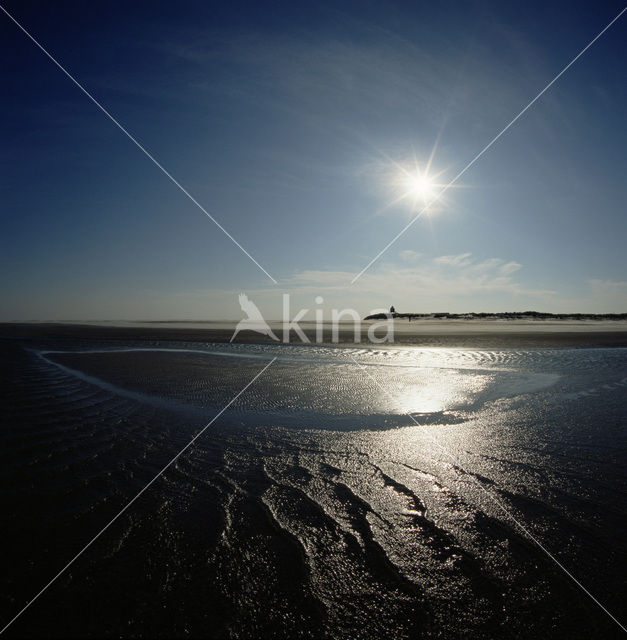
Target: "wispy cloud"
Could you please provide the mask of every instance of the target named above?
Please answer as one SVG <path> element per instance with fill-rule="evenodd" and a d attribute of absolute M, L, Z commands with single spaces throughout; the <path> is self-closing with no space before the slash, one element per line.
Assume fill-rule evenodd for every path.
<path fill-rule="evenodd" d="M 591 278 L 587 280 L 588 285 L 596 292 L 602 293 L 606 293 L 627 294 L 627 281 L 619 281 L 596 279 Z"/>
<path fill-rule="evenodd" d="M 386 300 L 392 296 L 400 299 L 416 301 L 432 300 L 450 307 L 467 306 L 481 306 L 481 301 L 487 294 L 498 293 L 510 295 L 514 303 L 521 297 L 532 298 L 545 298 L 556 293 L 551 289 L 525 286 L 512 275 L 523 267 L 518 263 L 497 258 L 477 259 L 470 252 L 428 258 L 411 251 L 405 251 L 400 254 L 401 261 L 397 264 L 388 263 L 373 272 L 365 274 L 356 292 L 357 296 L 371 301 Z M 351 271 L 335 270 L 305 270 L 294 274 L 283 280 L 286 287 L 295 293 L 314 293 L 322 295 L 333 295 L 352 296 L 347 289 L 346 283 Z"/>
<path fill-rule="evenodd" d="M 423 312 L 446 311 L 491 311 L 511 309 L 549 308 L 556 293 L 549 289 L 526 286 L 513 275 L 522 267 L 519 263 L 498 258 L 476 258 L 469 252 L 453 255 L 428 257 L 416 252 L 407 250 L 400 253 L 396 262 L 383 263 L 379 268 L 364 275 L 357 286 L 348 287 L 352 270 L 312 269 L 295 272 L 281 278 L 281 288 L 263 286 L 245 289 L 268 319 L 280 319 L 282 311 L 282 294 L 289 293 L 291 310 L 303 308 L 311 309 L 308 318 L 317 306 L 314 301 L 319 296 L 323 297 L 322 306 L 326 308 L 354 308 L 363 315 L 394 304 L 401 311 Z M 194 291 L 179 296 L 179 300 L 185 299 L 189 308 L 202 304 L 202 300 L 216 299 L 216 291 Z M 229 317 L 237 317 L 239 313 L 235 303 L 239 290 L 230 292 L 221 292 L 222 308 L 228 308 Z"/>
<path fill-rule="evenodd" d="M 621 280 L 622 281 L 608 279 L 590 278 L 585 281 L 590 292 L 589 297 L 594 302 L 595 308 L 608 312 L 623 313 L 627 311 L 627 281 Z"/>
<path fill-rule="evenodd" d="M 522 265 L 516 262 L 512 261 L 502 265 L 499 269 L 500 273 L 504 275 L 510 275 L 522 268 Z"/>
<path fill-rule="evenodd" d="M 446 265 L 455 267 L 464 266 L 468 266 L 473 262 L 470 258 L 472 254 L 469 252 L 456 255 L 446 255 L 434 258 L 434 262 L 439 265 Z"/>

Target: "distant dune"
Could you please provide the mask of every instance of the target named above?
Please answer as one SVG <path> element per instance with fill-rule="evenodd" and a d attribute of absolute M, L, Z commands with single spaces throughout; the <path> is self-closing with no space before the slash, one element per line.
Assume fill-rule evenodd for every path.
<path fill-rule="evenodd" d="M 397 313 L 387 314 L 381 313 L 367 316 L 363 320 L 384 320 L 390 316 L 394 319 L 406 319 L 411 320 L 416 319 L 461 320 L 564 320 L 579 321 L 583 320 L 618 321 L 627 321 L 627 313 L 614 313 L 600 314 L 580 313 L 558 314 L 544 312 L 527 311 L 523 312 L 505 312 L 489 313 L 485 312 L 453 313 L 446 312 L 430 313 Z"/>

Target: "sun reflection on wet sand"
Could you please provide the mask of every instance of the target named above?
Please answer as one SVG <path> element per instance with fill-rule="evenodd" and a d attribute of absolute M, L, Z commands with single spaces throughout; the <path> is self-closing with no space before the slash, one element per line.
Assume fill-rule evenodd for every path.
<path fill-rule="evenodd" d="M 400 413 L 413 414 L 424 414 L 437 413 L 450 410 L 472 402 L 473 396 L 487 387 L 489 382 L 489 376 L 470 375 L 462 372 L 447 370 L 432 369 L 427 371 L 420 371 L 420 375 L 418 375 L 401 389 L 390 389 L 390 394 L 394 400 L 394 409 Z"/>

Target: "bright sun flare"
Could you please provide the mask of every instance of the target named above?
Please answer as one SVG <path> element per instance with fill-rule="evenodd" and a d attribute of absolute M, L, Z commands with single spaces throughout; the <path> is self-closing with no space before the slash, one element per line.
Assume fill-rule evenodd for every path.
<path fill-rule="evenodd" d="M 419 162 L 416 156 L 403 163 L 387 158 L 390 162 L 390 185 L 393 189 L 395 199 L 385 208 L 401 203 L 410 208 L 413 213 L 420 209 L 420 213 L 431 214 L 437 204 L 442 205 L 443 192 L 448 190 L 451 185 L 447 185 L 443 180 L 446 169 L 436 171 L 432 166 L 432 161 L 437 147 L 434 147 L 426 163 Z"/>
<path fill-rule="evenodd" d="M 436 184 L 425 174 L 415 173 L 417 174 L 407 174 L 405 181 L 405 187 L 407 191 L 407 195 L 422 200 L 429 200 L 434 197 Z"/>

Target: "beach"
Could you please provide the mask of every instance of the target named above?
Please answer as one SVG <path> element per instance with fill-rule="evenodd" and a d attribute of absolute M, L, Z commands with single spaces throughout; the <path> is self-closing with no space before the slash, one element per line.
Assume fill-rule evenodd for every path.
<path fill-rule="evenodd" d="M 394 344 L 431 347 L 508 348 L 526 347 L 531 348 L 548 347 L 600 347 L 627 346 L 627 321 L 438 321 L 426 320 L 409 322 L 405 321 L 394 322 Z M 127 340 L 155 341 L 170 340 L 185 342 L 227 342 L 232 338 L 237 321 L 222 321 L 202 322 L 193 321 L 147 322 L 93 322 L 86 323 L 0 323 L 0 335 L 8 338 L 25 339 L 29 338 Z M 272 338 L 252 331 L 242 331 L 236 338 L 236 343 L 273 343 Z M 355 344 L 354 324 L 339 323 L 338 328 L 338 344 Z M 299 324 L 311 343 L 316 343 L 316 327 L 313 322 L 303 322 Z M 360 343 L 368 343 L 368 330 L 370 326 L 380 324 L 363 321 L 358 334 Z M 333 344 L 332 326 L 323 324 L 323 344 Z M 282 323 L 272 321 L 269 327 L 282 339 Z M 301 343 L 300 339 L 293 330 L 290 334 L 290 342 Z"/>
<path fill-rule="evenodd" d="M 14 615 L 208 424 L 201 437 L 73 563 L 9 630 L 8 637 L 146 636 L 151 637 L 395 638 L 488 637 L 565 638 L 618 637 L 620 629 L 565 572 L 566 568 L 610 610 L 620 611 L 627 566 L 625 492 L 627 440 L 624 428 L 627 355 L 624 330 L 514 331 L 495 333 L 435 327 L 396 333 L 404 342 L 387 345 L 343 344 L 271 344 L 243 334 L 244 341 L 230 344 L 228 327 L 28 325 L 2 326 L 3 382 L 2 505 L 5 521 L 4 616 Z M 243 393 L 239 393 L 271 362 L 269 368 Z"/>

